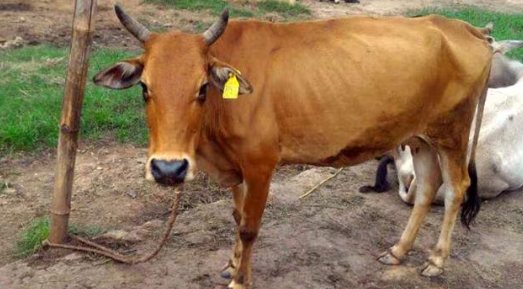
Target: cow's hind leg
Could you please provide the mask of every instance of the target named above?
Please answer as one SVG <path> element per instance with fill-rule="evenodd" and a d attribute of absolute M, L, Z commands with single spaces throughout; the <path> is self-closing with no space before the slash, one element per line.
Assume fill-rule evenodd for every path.
<path fill-rule="evenodd" d="M 426 143 L 422 142 L 419 148 L 414 154 L 414 166 L 417 183 L 414 206 L 407 225 L 399 241 L 390 250 L 385 252 L 379 256 L 378 260 L 382 263 L 390 265 L 398 265 L 411 248 L 418 233 L 420 227 L 425 217 L 429 211 L 437 190 L 441 183 L 441 176 L 438 164 L 438 159 L 436 151 Z"/>
<path fill-rule="evenodd" d="M 236 224 L 236 234 L 235 243 L 233 249 L 233 253 L 231 258 L 222 270 L 221 275 L 224 278 L 228 279 L 232 279 L 238 266 L 241 256 L 242 250 L 242 246 L 240 238 L 240 232 L 239 230 L 242 217 L 243 208 L 245 193 L 245 188 L 243 184 L 232 187 L 232 190 L 234 202 L 233 217 Z"/>
<path fill-rule="evenodd" d="M 463 202 L 467 188 L 469 187 L 470 181 L 468 173 L 465 153 L 459 152 L 456 150 L 442 150 L 440 154 L 441 158 L 440 162 L 442 174 L 445 197 L 445 213 L 439 238 L 429 257 L 427 262 L 422 269 L 422 275 L 431 277 L 440 275 L 443 271 L 444 262 L 448 257 L 450 253 L 451 240 L 451 236 L 456 220 L 458 212 Z"/>

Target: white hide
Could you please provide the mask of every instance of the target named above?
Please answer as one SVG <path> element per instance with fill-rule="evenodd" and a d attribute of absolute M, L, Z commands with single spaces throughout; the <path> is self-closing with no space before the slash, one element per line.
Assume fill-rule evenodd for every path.
<path fill-rule="evenodd" d="M 399 194 L 402 199 L 406 202 L 412 204 L 414 203 L 414 194 L 409 195 L 410 189 L 408 186 L 415 183 L 415 179 L 413 159 L 410 147 L 407 145 L 403 147 L 400 146 L 390 153 L 394 159 L 394 163 L 396 170 L 398 179 L 399 187 Z M 412 187 L 413 191 L 416 189 Z"/>
<path fill-rule="evenodd" d="M 476 161 L 478 173 L 478 186 L 480 197 L 487 199 L 495 197 L 504 191 L 517 189 L 523 186 L 523 134 L 520 132 L 523 127 L 523 79 L 520 79 L 518 83 L 510 87 L 494 89 L 489 90 L 476 153 Z"/>

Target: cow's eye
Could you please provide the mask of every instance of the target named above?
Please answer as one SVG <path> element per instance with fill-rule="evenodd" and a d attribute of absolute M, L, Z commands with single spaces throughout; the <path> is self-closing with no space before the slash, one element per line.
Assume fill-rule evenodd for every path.
<path fill-rule="evenodd" d="M 205 101 L 208 87 L 208 83 L 206 83 L 202 85 L 199 91 L 199 93 L 197 99 L 201 102 Z"/>
<path fill-rule="evenodd" d="M 140 81 L 140 85 L 142 88 L 142 93 L 143 99 L 146 103 L 147 102 L 149 98 L 149 94 L 147 85 L 145 83 L 141 82 Z"/>

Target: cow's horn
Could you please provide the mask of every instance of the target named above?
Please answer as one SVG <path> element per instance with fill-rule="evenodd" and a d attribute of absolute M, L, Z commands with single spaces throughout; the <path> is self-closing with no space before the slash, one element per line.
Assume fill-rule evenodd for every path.
<path fill-rule="evenodd" d="M 485 35 L 490 35 L 492 32 L 494 28 L 494 23 L 491 21 L 487 23 L 485 27 L 481 28 L 480 27 L 481 32 Z"/>
<path fill-rule="evenodd" d="M 134 19 L 128 14 L 125 11 L 122 7 L 120 3 L 115 3 L 115 12 L 118 18 L 124 27 L 134 36 L 143 43 L 149 37 L 150 31 L 144 26 Z"/>
<path fill-rule="evenodd" d="M 203 38 L 204 36 L 205 41 L 208 45 L 212 45 L 222 34 L 225 30 L 227 25 L 229 16 L 229 12 L 228 8 L 225 8 L 222 12 L 220 16 L 220 19 L 215 22 L 212 26 L 203 33 Z"/>

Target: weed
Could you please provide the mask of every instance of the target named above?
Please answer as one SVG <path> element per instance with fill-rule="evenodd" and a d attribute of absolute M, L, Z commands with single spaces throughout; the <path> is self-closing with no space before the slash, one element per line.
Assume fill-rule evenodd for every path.
<path fill-rule="evenodd" d="M 50 221 L 48 217 L 41 217 L 33 221 L 19 234 L 19 238 L 15 247 L 15 256 L 20 257 L 24 257 L 33 254 L 38 251 L 41 247 L 42 242 L 48 238 L 50 231 Z M 91 237 L 102 234 L 106 231 L 101 228 L 96 226 L 78 227 L 72 224 L 69 228 L 69 233 L 85 237 Z"/>

